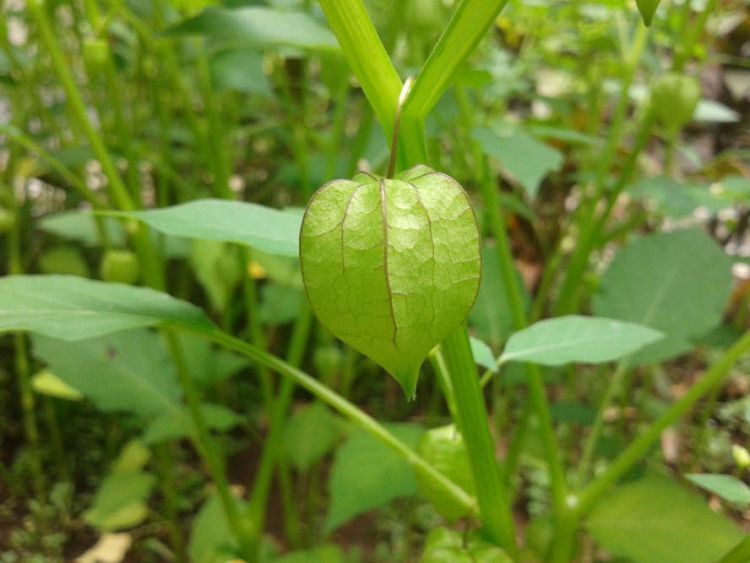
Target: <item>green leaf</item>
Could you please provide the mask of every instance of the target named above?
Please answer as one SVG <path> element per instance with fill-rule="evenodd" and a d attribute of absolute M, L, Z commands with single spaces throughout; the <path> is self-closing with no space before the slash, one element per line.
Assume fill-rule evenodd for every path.
<path fill-rule="evenodd" d="M 166 294 L 149 289 L 95 281 L 78 277 L 49 275 L 51 276 L 10 276 L 0 279 L 0 332 L 17 331 L 28 331 L 69 341 L 87 339 L 127 329 L 171 324 L 205 332 L 213 330 L 214 326 L 201 310 L 188 303 L 177 300 Z"/>
<path fill-rule="evenodd" d="M 298 256 L 298 241 L 301 219 L 299 213 L 293 210 L 282 211 L 256 204 L 212 199 L 198 200 L 162 209 L 128 212 L 111 212 L 112 215 L 137 219 L 163 233 L 187 238 L 244 244 L 270 254 L 293 257 Z"/>
<path fill-rule="evenodd" d="M 516 133 L 504 136 L 498 135 L 486 128 L 480 128 L 473 131 L 473 136 L 479 143 L 485 153 L 490 157 L 498 161 L 503 171 L 507 172 L 510 176 L 522 186 L 530 197 L 536 197 L 542 179 L 550 172 L 559 170 L 562 166 L 564 159 L 560 152 L 546 145 L 523 133 Z"/>
<path fill-rule="evenodd" d="M 85 521 L 100 531 L 106 532 L 129 528 L 138 525 L 146 518 L 148 511 L 146 504 L 156 482 L 155 477 L 141 470 L 150 458 L 150 451 L 137 441 L 131 441 L 124 446 L 118 457 L 113 463 L 107 476 L 98 488 L 91 508 L 84 513 Z"/>
<path fill-rule="evenodd" d="M 248 360 L 244 357 L 228 351 L 216 348 L 210 343 L 204 339 L 188 333 L 179 333 L 177 336 L 181 343 L 182 352 L 185 357 L 188 372 L 193 380 L 202 388 L 209 389 L 220 383 L 228 378 L 233 376 L 248 365 Z"/>
<path fill-rule="evenodd" d="M 151 458 L 151 452 L 140 440 L 132 440 L 124 445 L 117 458 L 113 463 L 110 469 L 112 474 L 121 474 L 139 471 L 144 468 Z"/>
<path fill-rule="evenodd" d="M 644 23 L 647 27 L 651 25 L 653 17 L 660 2 L 660 0 L 636 0 L 637 7 L 642 17 Z"/>
<path fill-rule="evenodd" d="M 711 493 L 716 495 L 725 500 L 741 507 L 745 507 L 750 506 L 750 487 L 745 483 L 739 479 L 733 476 L 720 474 L 689 474 L 685 476 L 689 481 Z"/>
<path fill-rule="evenodd" d="M 338 45 L 332 33 L 308 14 L 300 11 L 284 11 L 261 7 L 249 7 L 233 9 L 211 8 L 206 9 L 198 15 L 182 22 L 166 31 L 168 35 L 203 35 L 218 43 L 247 44 L 265 48 L 286 46 L 307 49 L 338 49 Z"/>
<path fill-rule="evenodd" d="M 170 358 L 157 334 L 143 329 L 116 333 L 77 343 L 74 347 L 68 342 L 43 336 L 34 336 L 33 349 L 35 355 L 47 363 L 50 369 L 63 381 L 76 389 L 95 404 L 98 409 L 105 411 L 124 411 L 144 417 L 150 417 L 173 411 L 179 407 L 181 394 Z"/>
<path fill-rule="evenodd" d="M 456 7 L 448 24 L 419 73 L 403 111 L 404 115 L 425 118 L 436 105 L 455 78 L 458 72 L 496 21 L 497 17 L 506 4 L 508 0 L 487 0 L 480 2 L 472 0 L 462 0 Z"/>
<path fill-rule="evenodd" d="M 650 202 L 659 211 L 669 218 L 684 218 L 693 214 L 698 207 L 704 207 L 713 213 L 731 206 L 731 202 L 720 198 L 715 195 L 705 186 L 696 186 L 684 185 L 667 176 L 659 176 L 641 181 L 628 190 L 629 194 L 636 198 Z"/>
<path fill-rule="evenodd" d="M 189 560 L 198 563 L 225 563 L 235 559 L 238 545 L 230 527 L 218 495 L 213 495 L 206 501 L 193 522 L 188 548 Z M 244 511 L 246 506 L 241 500 L 235 499 L 240 511 Z"/>
<path fill-rule="evenodd" d="M 699 121 L 713 123 L 735 123 L 740 121 L 741 115 L 725 105 L 713 100 L 704 99 L 699 102 L 694 115 L 694 120 Z"/>
<path fill-rule="evenodd" d="M 586 317 L 573 315 L 544 320 L 511 335 L 499 362 L 517 361 L 534 363 L 549 366 L 558 366 L 574 362 L 595 364 L 618 360 L 650 343 L 660 340 L 664 336 L 659 332 L 645 326 L 610 319 Z"/>
<path fill-rule="evenodd" d="M 219 90 L 231 90 L 248 94 L 254 94 L 262 96 L 270 96 L 273 92 L 264 71 L 262 54 L 251 48 L 236 48 L 224 50 L 212 57 L 211 62 L 211 69 L 214 83 Z"/>
<path fill-rule="evenodd" d="M 496 373 L 497 369 L 498 369 L 495 358 L 491 349 L 486 343 L 474 337 L 470 337 L 470 343 L 473 356 L 477 365 Z"/>
<path fill-rule="evenodd" d="M 169 441 L 178 440 L 195 435 L 195 428 L 192 416 L 188 408 L 184 407 L 179 410 L 168 411 L 152 421 L 146 429 L 142 437 L 145 444 L 154 444 Z M 242 423 L 243 418 L 224 406 L 205 403 L 200 407 L 208 429 L 224 432 Z"/>
<path fill-rule="evenodd" d="M 261 301 L 258 313 L 263 323 L 274 326 L 292 322 L 298 317 L 305 300 L 303 291 L 299 288 L 295 287 L 290 287 L 273 283 L 268 283 L 261 288 Z"/>
<path fill-rule="evenodd" d="M 598 316 L 622 320 L 648 326 L 665 334 L 664 339 L 646 347 L 633 356 L 633 361 L 639 363 L 662 361 L 676 356 L 691 348 L 690 341 L 704 335 L 719 324 L 731 291 L 732 279 L 730 260 L 706 233 L 696 230 L 684 230 L 639 238 L 619 250 L 601 280 L 600 287 L 593 299 L 593 311 Z"/>
<path fill-rule="evenodd" d="M 329 488 L 331 499 L 330 507 L 324 527 L 327 532 L 331 532 L 357 515 L 370 510 L 381 507 L 397 497 L 412 496 L 417 493 L 416 481 L 409 465 L 400 457 L 360 429 L 355 429 L 336 453 L 330 475 Z M 423 432 L 421 427 L 410 424 L 386 424 L 387 429 L 408 446 L 415 448 Z"/>
<path fill-rule="evenodd" d="M 41 230 L 62 238 L 81 243 L 89 247 L 95 247 L 101 245 L 101 239 L 98 232 L 96 222 L 91 213 L 82 211 L 66 211 L 45 217 L 36 223 Z M 125 232 L 119 220 L 111 218 L 102 218 L 110 243 L 115 246 L 122 246 L 125 242 Z"/>
<path fill-rule="evenodd" d="M 334 448 L 342 432 L 341 421 L 327 408 L 320 403 L 314 402 L 295 411 L 287 423 L 284 432 L 284 454 L 287 460 L 298 469 L 305 470 L 318 461 Z"/>
<path fill-rule="evenodd" d="M 213 308 L 217 311 L 224 311 L 237 286 L 242 279 L 244 273 L 237 252 L 238 248 L 232 247 L 225 243 L 211 240 L 193 240 L 190 258 L 190 263 L 195 273 L 196 277 L 206 293 Z"/>
<path fill-rule="evenodd" d="M 146 518 L 148 511 L 145 501 L 150 495 L 156 481 L 155 476 L 142 472 L 132 472 L 134 473 L 117 474 L 111 475 L 105 480 L 97 491 L 92 508 L 84 513 L 84 520 L 91 525 L 101 531 L 111 531 L 130 528 L 139 524 Z"/>
<path fill-rule="evenodd" d="M 479 338 L 488 342 L 492 347 L 499 348 L 506 340 L 512 331 L 513 327 L 511 305 L 508 299 L 508 295 L 499 272 L 498 256 L 493 246 L 484 246 L 482 253 L 483 266 L 480 287 L 476 302 L 469 316 L 469 322 Z M 522 283 L 524 308 L 528 308 L 529 296 Z M 516 274 L 520 282 L 520 275 L 516 270 Z"/>
<path fill-rule="evenodd" d="M 652 475 L 638 481 L 621 486 L 610 493 L 593 511 L 587 519 L 587 527 L 591 536 L 613 555 L 618 555 L 640 563 L 663 563 L 669 561 L 684 563 L 702 563 L 717 561 L 743 537 L 742 532 L 728 519 L 712 511 L 701 497 L 665 477 Z"/>
<path fill-rule="evenodd" d="M 465 192 L 452 178 L 423 167 L 417 167 L 391 180 L 379 180 L 373 177 L 358 177 L 359 181 L 338 180 L 325 185 L 312 198 L 305 213 L 300 240 L 302 273 L 309 300 L 320 321 L 339 338 L 381 365 L 398 380 L 407 396 L 414 396 L 420 366 L 428 353 L 466 319 L 476 297 L 480 276 L 479 234 L 473 212 Z"/>
<path fill-rule="evenodd" d="M 61 379 L 49 370 L 44 370 L 32 376 L 32 387 L 34 391 L 42 395 L 73 401 L 78 401 L 83 399 L 83 395 L 77 390 Z"/>

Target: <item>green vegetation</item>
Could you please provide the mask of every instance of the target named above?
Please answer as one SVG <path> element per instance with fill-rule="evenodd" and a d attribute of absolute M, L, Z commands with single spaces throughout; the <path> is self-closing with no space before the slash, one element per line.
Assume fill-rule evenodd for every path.
<path fill-rule="evenodd" d="M 7 2 L 0 17 L 0 139 L 0 563 L 27 561 L 364 562 L 529 562 L 740 563 L 750 561 L 750 273 L 750 152 L 747 147 L 750 76 L 747 2 L 459 0 L 233 0 L 218 5 L 195 0 L 34 0 Z"/>

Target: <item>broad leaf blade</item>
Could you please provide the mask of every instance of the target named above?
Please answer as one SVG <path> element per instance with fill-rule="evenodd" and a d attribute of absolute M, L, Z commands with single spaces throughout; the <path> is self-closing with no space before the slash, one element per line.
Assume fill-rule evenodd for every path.
<path fill-rule="evenodd" d="M 539 141 L 525 134 L 519 133 L 506 136 L 500 136 L 485 128 L 474 130 L 473 135 L 488 156 L 498 161 L 502 169 L 521 185 L 531 198 L 536 197 L 541 182 L 548 173 L 559 170 L 563 163 L 563 157 L 560 152 Z"/>
<path fill-rule="evenodd" d="M 336 452 L 329 483 L 331 499 L 330 509 L 325 522 L 325 530 L 330 532 L 360 513 L 383 506 L 397 497 L 417 495 L 417 485 L 411 468 L 402 458 L 378 442 L 364 431 L 358 429 L 353 431 L 347 440 Z M 407 424 L 385 425 L 396 437 L 410 447 L 415 448 L 423 432 L 421 427 Z"/>
<path fill-rule="evenodd" d="M 178 24 L 166 32 L 171 35 L 203 35 L 219 43 L 250 44 L 261 48 L 278 47 L 295 47 L 305 49 L 338 49 L 338 43 L 331 32 L 309 15 L 300 11 L 284 11 L 263 7 L 251 7 L 228 9 L 211 7 L 206 9 L 198 15 Z"/>
<path fill-rule="evenodd" d="M 210 199 L 205 199 L 161 209 L 131 212 L 114 212 L 114 216 L 124 216 L 140 220 L 162 233 L 188 238 L 244 244 L 269 254 L 292 257 L 297 257 L 299 232 L 301 223 L 301 216 L 298 212 L 290 210 L 282 211 L 256 204 Z"/>
<path fill-rule="evenodd" d="M 665 334 L 665 339 L 647 347 L 635 354 L 633 360 L 639 363 L 662 361 L 677 356 L 690 348 L 690 341 L 702 336 L 719 324 L 731 291 L 732 280 L 730 260 L 707 234 L 697 230 L 686 230 L 643 237 L 620 249 L 602 278 L 598 292 L 593 299 L 593 311 L 598 316 L 622 320 L 649 326 Z"/>
<path fill-rule="evenodd" d="M 203 332 L 210 331 L 215 327 L 200 309 L 192 305 L 151 289 L 106 283 L 73 276 L 11 276 L 0 279 L 0 332 L 17 331 L 28 331 L 68 341 L 83 340 L 127 329 L 146 327 L 168 324 L 181 326 Z"/>
<path fill-rule="evenodd" d="M 610 319 L 586 317 L 573 315 L 541 321 L 511 336 L 500 359 L 501 362 L 518 361 L 535 363 L 547 366 L 558 366 L 574 362 L 594 364 L 618 360 L 650 343 L 660 340 L 663 336 L 660 332 L 644 326 Z"/>
<path fill-rule="evenodd" d="M 105 411 L 124 411 L 144 417 L 149 417 L 175 412 L 179 409 L 181 393 L 170 358 L 157 333 L 145 330 L 131 330 L 108 335 L 80 342 L 73 346 L 68 342 L 38 335 L 33 338 L 35 355 L 46 362 L 58 377 L 88 398 L 99 409 Z"/>
<path fill-rule="evenodd" d="M 316 402 L 299 409 L 292 414 L 286 425 L 284 435 L 284 454 L 287 460 L 297 468 L 304 471 L 333 449 L 342 432 L 341 421 L 328 408 Z"/>
<path fill-rule="evenodd" d="M 642 563 L 663 563 L 669 561 L 684 563 L 702 563 L 717 561 L 743 537 L 742 532 L 728 519 L 712 511 L 701 497 L 667 478 L 653 475 L 639 481 L 619 487 L 594 509 L 587 521 L 589 534 L 611 553 Z"/>

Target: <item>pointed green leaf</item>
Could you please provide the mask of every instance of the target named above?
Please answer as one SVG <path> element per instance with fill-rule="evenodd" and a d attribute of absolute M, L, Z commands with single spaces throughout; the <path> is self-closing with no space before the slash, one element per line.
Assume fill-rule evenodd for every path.
<path fill-rule="evenodd" d="M 162 233 L 186 238 L 239 243 L 273 255 L 296 257 L 298 253 L 298 242 L 301 219 L 299 212 L 294 210 L 279 210 L 257 204 L 223 200 L 205 199 L 160 209 L 130 212 L 110 212 L 113 216 L 133 218 L 142 221 Z"/>
<path fill-rule="evenodd" d="M 497 365 L 496 360 L 490 347 L 484 342 L 474 337 L 470 337 L 470 343 L 475 363 L 480 366 L 493 372 L 497 372 Z"/>
<path fill-rule="evenodd" d="M 35 392 L 47 396 L 72 401 L 79 401 L 83 399 L 83 395 L 76 389 L 71 386 L 49 370 L 44 370 L 34 375 L 32 379 L 32 387 Z"/>
<path fill-rule="evenodd" d="M 644 326 L 610 319 L 585 317 L 572 315 L 551 319 L 543 320 L 511 336 L 500 359 L 501 362 L 518 361 L 534 363 L 549 366 L 557 366 L 573 362 L 596 364 L 618 360 L 650 343 L 657 341 L 663 337 L 662 333 Z"/>
<path fill-rule="evenodd" d="M 73 276 L 50 275 L 46 276 L 11 276 L 0 279 L 0 332 L 17 331 L 29 331 L 68 341 L 83 340 L 131 328 L 146 327 L 168 324 L 181 326 L 199 331 L 210 331 L 215 327 L 201 310 L 192 305 L 151 289 L 100 282 Z"/>
<path fill-rule="evenodd" d="M 530 197 L 535 197 L 542 181 L 547 174 L 560 169 L 564 160 L 560 152 L 537 140 L 523 133 L 518 133 L 506 136 L 501 136 L 486 128 L 481 128 L 473 131 L 473 136 L 479 143 L 484 153 L 498 161 L 502 169 L 521 185 Z"/>
<path fill-rule="evenodd" d="M 690 474 L 685 476 L 691 482 L 709 492 L 714 494 L 731 503 L 744 507 L 750 506 L 750 487 L 739 479 L 731 475 L 715 474 Z"/>
<path fill-rule="evenodd" d="M 359 181 L 337 180 L 323 186 L 312 198 L 305 213 L 300 240 L 301 268 L 309 300 L 320 321 L 340 339 L 379 363 L 399 381 L 408 397 L 414 395 L 420 366 L 428 353 L 466 319 L 477 295 L 481 270 L 479 235 L 474 215 L 466 194 L 456 180 L 425 167 L 417 167 L 391 180 L 383 180 L 368 176 L 357 177 Z"/>
<path fill-rule="evenodd" d="M 650 26 L 657 8 L 661 0 L 636 0 L 637 7 L 642 17 L 644 23 L 647 27 Z"/>

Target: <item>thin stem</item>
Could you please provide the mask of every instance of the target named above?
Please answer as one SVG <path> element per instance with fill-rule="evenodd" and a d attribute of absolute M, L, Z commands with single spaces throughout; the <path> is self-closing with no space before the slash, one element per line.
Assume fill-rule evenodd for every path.
<path fill-rule="evenodd" d="M 202 337 L 206 338 L 219 345 L 239 353 L 292 381 L 309 392 L 318 399 L 351 420 L 377 440 L 394 451 L 409 463 L 417 473 L 444 491 L 452 500 L 475 516 L 478 514 L 476 501 L 460 488 L 436 470 L 420 456 L 397 438 L 378 422 L 369 415 L 340 395 L 319 382 L 311 376 L 268 353 L 216 329 L 208 333 L 195 333 Z"/>
<path fill-rule="evenodd" d="M 102 140 L 89 119 L 87 111 L 77 86 L 74 81 L 47 15 L 44 0 L 32 0 L 27 4 L 38 28 L 41 44 L 45 47 L 52 61 L 53 69 L 63 88 L 71 114 L 76 123 L 85 134 L 95 155 L 100 162 L 103 170 L 109 182 L 109 189 L 112 195 L 114 203 L 123 210 L 135 210 L 135 205 L 124 185 Z"/>
<path fill-rule="evenodd" d="M 15 371 L 22 413 L 24 436 L 30 450 L 30 466 L 32 477 L 32 486 L 37 500 L 42 504 L 46 503 L 47 481 L 42 464 L 39 435 L 39 427 L 36 414 L 34 396 L 31 385 L 29 360 L 26 335 L 19 333 L 14 335 L 14 349 Z M 11 149 L 5 174 L 8 178 L 9 210 L 13 217 L 13 221 L 7 237 L 8 272 L 12 275 L 17 275 L 23 273 L 22 251 L 22 225 L 20 209 L 14 193 L 12 180 L 16 167 L 16 157 L 15 150 Z"/>
<path fill-rule="evenodd" d="M 392 136 L 390 148 L 390 154 L 386 176 L 388 179 L 393 178 L 395 172 L 398 153 L 398 142 L 401 116 L 403 107 L 409 95 L 414 79 L 410 76 L 404 83 L 400 93 L 394 119 Z"/>
<path fill-rule="evenodd" d="M 576 310 L 582 287 L 581 278 L 585 271 L 599 231 L 596 216 L 598 203 L 605 195 L 607 178 L 618 147 L 622 139 L 630 100 L 630 90 L 648 38 L 648 29 L 642 23 L 638 23 L 638 29 L 628 56 L 624 60 L 625 65 L 618 103 L 608 133 L 603 153 L 600 157 L 593 188 L 593 193 L 581 203 L 578 241 L 562 283 L 558 300 L 553 307 L 555 315 L 568 314 Z M 630 165 L 634 168 L 639 154 L 645 145 L 652 123 L 648 113 L 642 122 L 635 149 L 631 153 L 629 163 L 622 174 L 617 187 L 606 194 L 608 210 L 604 215 L 608 215 L 625 183 L 624 178 L 630 175 Z M 550 270 L 545 276 L 557 273 Z"/>
<path fill-rule="evenodd" d="M 362 0 L 319 0 L 331 28 L 338 39 L 350 68 L 360 84 L 387 137 L 391 136 L 399 93 L 402 88 L 402 83 L 381 41 L 364 5 Z"/>
<path fill-rule="evenodd" d="M 734 364 L 750 351 L 750 331 L 748 331 L 678 400 L 660 417 L 646 428 L 612 463 L 603 473 L 583 490 L 576 498 L 572 499 L 569 517 L 572 524 L 558 531 L 552 546 L 553 561 L 562 563 L 569 561 L 573 543 L 571 538 L 576 532 L 577 524 L 609 490 L 623 476 L 648 454 L 649 450 L 658 442 L 664 430 L 673 425 L 702 399 L 725 380 Z"/>
<path fill-rule="evenodd" d="M 578 484 L 583 484 L 588 476 L 596 448 L 603 429 L 605 413 L 621 388 L 622 383 L 628 373 L 627 362 L 620 361 L 610 381 L 600 405 L 594 422 L 589 435 L 585 443 L 579 464 L 578 473 Z"/>
<path fill-rule="evenodd" d="M 226 464 L 211 436 L 201 408 L 199 394 L 188 371 L 180 343 L 175 333 L 167 330 L 166 335 L 167 343 L 176 366 L 179 381 L 186 399 L 195 430 L 193 437 L 195 447 L 205 464 L 216 487 L 225 516 L 244 553 L 249 557 L 252 552 L 253 538 L 252 523 L 243 518 L 237 502 L 230 489 L 229 483 L 226 477 Z"/>
<path fill-rule="evenodd" d="M 494 238 L 501 279 L 508 296 L 514 329 L 519 330 L 527 326 L 527 320 L 520 278 L 515 270 L 506 224 L 496 186 L 489 168 L 487 160 L 482 153 L 478 143 L 472 141 L 471 145 L 478 174 L 478 180 L 488 216 L 491 231 Z M 567 487 L 562 459 L 552 423 L 545 387 L 539 367 L 529 363 L 526 367 L 528 374 L 528 385 L 531 405 L 540 425 L 540 434 L 550 475 L 553 503 L 557 513 L 562 511 L 567 493 Z M 465 126 L 472 128 L 472 115 L 465 92 L 459 88 L 457 98 Z"/>
<path fill-rule="evenodd" d="M 259 469 L 253 485 L 249 510 L 253 521 L 257 523 L 258 533 L 262 534 L 263 512 L 266 506 L 273 474 L 274 465 L 281 463 L 282 459 L 281 450 L 286 417 L 292 402 L 295 385 L 294 380 L 285 377 L 280 384 L 275 400 L 268 405 L 271 412 L 270 429 L 264 445 Z M 290 366 L 298 367 L 302 362 L 312 322 L 312 314 L 308 306 L 304 306 L 294 325 L 287 355 L 287 361 Z M 264 366 L 263 371 L 269 371 Z"/>
<path fill-rule="evenodd" d="M 72 74 L 66 63 L 64 55 L 53 30 L 43 0 L 31 0 L 28 4 L 29 10 L 36 24 L 41 43 L 50 55 L 54 71 L 66 95 L 67 103 L 72 119 L 85 134 L 97 159 L 100 163 L 108 182 L 108 188 L 113 202 L 120 210 L 131 211 L 136 209 L 136 205 L 126 188 L 100 135 L 91 123 L 80 92 L 73 79 Z M 134 236 L 135 246 L 140 256 L 145 280 L 154 289 L 163 289 L 165 285 L 164 273 L 161 267 L 161 261 L 155 252 L 149 236 L 149 231 L 145 226 L 139 225 Z"/>

